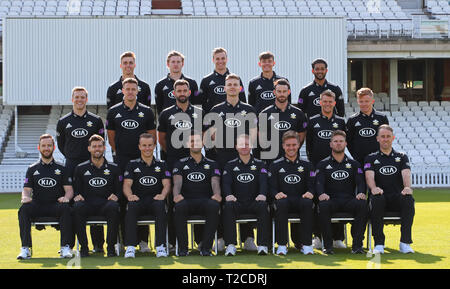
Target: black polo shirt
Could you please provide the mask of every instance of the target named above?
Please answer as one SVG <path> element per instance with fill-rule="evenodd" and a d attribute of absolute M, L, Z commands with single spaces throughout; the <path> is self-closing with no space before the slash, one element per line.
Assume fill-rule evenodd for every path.
<path fill-rule="evenodd" d="M 173 176 L 180 175 L 183 177 L 182 184 L 181 193 L 185 199 L 211 198 L 213 194 L 211 179 L 215 176 L 220 177 L 221 175 L 220 171 L 216 162 L 207 158 L 203 157 L 198 164 L 191 156 L 179 160 L 175 165 L 173 171 Z"/>
<path fill-rule="evenodd" d="M 249 134 L 251 128 L 257 128 L 257 123 L 258 121 L 255 109 L 250 105 L 239 100 L 235 107 L 226 100 L 225 101 L 213 107 L 210 112 L 215 113 L 221 118 L 221 123 L 217 124 L 213 121 L 212 125 L 206 124 L 208 127 L 222 125 L 223 129 L 222 142 L 218 141 L 218 136 L 219 130 L 216 134 L 216 149 L 218 153 L 225 152 L 229 153 L 231 152 L 235 152 L 235 146 L 238 135 L 238 133 L 242 133 Z M 229 142 L 230 136 L 234 136 L 233 140 Z"/>
<path fill-rule="evenodd" d="M 287 79 L 274 73 L 273 71 L 273 75 L 270 79 L 263 77 L 263 73 L 256 77 L 250 80 L 248 88 L 248 103 L 253 106 L 258 113 L 267 107 L 274 104 L 275 100 L 275 96 L 273 92 L 274 88 L 274 81 L 278 79 Z M 288 99 L 289 103 L 291 103 L 291 94 L 289 94 Z"/>
<path fill-rule="evenodd" d="M 216 105 L 226 100 L 226 93 L 224 88 L 225 86 L 225 79 L 230 73 L 228 69 L 223 75 L 215 71 L 210 74 L 206 75 L 202 80 L 200 86 L 198 98 L 198 103 L 201 103 L 203 110 L 207 113 Z M 240 93 L 239 98 L 241 102 L 246 102 L 245 90 L 241 79 L 240 84 L 242 88 Z"/>
<path fill-rule="evenodd" d="M 97 134 L 105 138 L 104 127 L 102 119 L 98 116 L 88 111 L 83 115 L 79 116 L 72 111 L 59 119 L 56 129 L 56 136 L 58 148 L 67 159 L 86 160 L 90 158 L 90 154 L 87 149 L 89 139 L 92 135 Z"/>
<path fill-rule="evenodd" d="M 371 114 L 367 115 L 361 112 L 356 113 L 349 117 L 346 125 L 347 135 L 347 146 L 349 151 L 353 157 L 355 159 L 362 164 L 366 156 L 373 152 L 376 152 L 379 148 L 379 144 L 376 139 L 379 126 L 385 124 L 389 124 L 388 118 L 374 109 Z"/>
<path fill-rule="evenodd" d="M 307 132 L 306 139 L 306 151 L 309 159 L 313 164 L 317 164 L 317 163 L 331 154 L 330 141 L 332 132 L 335 130 L 341 130 L 345 131 L 345 118 L 333 114 L 330 119 L 320 113 L 316 115 L 311 117 L 308 122 Z"/>
<path fill-rule="evenodd" d="M 360 164 L 346 155 L 340 163 L 330 155 L 330 156 L 320 161 L 316 167 L 316 191 L 317 197 L 324 193 L 330 196 L 330 199 L 336 198 L 347 199 L 355 198 L 358 193 L 365 193 L 365 188 L 364 174 Z"/>
<path fill-rule="evenodd" d="M 27 170 L 24 182 L 24 188 L 32 188 L 32 200 L 42 203 L 50 203 L 57 202 L 58 198 L 63 197 L 65 193 L 63 186 L 72 185 L 72 178 L 68 173 L 66 168 L 61 164 L 53 160 L 49 164 L 45 164 L 41 159 L 35 163 L 29 166 Z"/>
<path fill-rule="evenodd" d="M 189 148 L 185 148 L 184 146 L 187 140 L 182 139 L 183 134 L 178 138 L 179 142 L 184 147 L 175 148 L 172 142 L 172 136 L 175 131 L 181 132 L 184 131 L 187 133 L 187 137 L 189 137 L 191 130 L 195 129 L 199 131 L 205 131 L 207 127 L 203 125 L 203 110 L 196 106 L 189 104 L 188 108 L 184 112 L 180 107 L 175 104 L 163 110 L 159 116 L 157 131 L 166 133 L 166 143 L 167 155 L 171 158 L 180 159 L 189 156 Z"/>
<path fill-rule="evenodd" d="M 393 148 L 391 152 L 388 156 L 379 150 L 379 151 L 369 154 L 365 159 L 364 163 L 364 170 L 366 171 L 370 170 L 375 172 L 375 180 L 376 186 L 382 188 L 385 194 L 400 194 L 404 188 L 402 175 L 401 171 L 405 169 L 410 169 L 410 165 L 408 156 L 404 153 L 395 151 Z"/>
<path fill-rule="evenodd" d="M 105 158 L 103 164 L 99 169 L 89 160 L 80 164 L 75 168 L 74 179 L 74 195 L 80 195 L 84 198 L 86 202 L 96 204 L 105 202 L 111 194 L 113 194 L 120 198 L 122 197 L 122 187 L 121 183 L 123 178 L 119 171 L 119 167 L 115 163 L 109 162 Z"/>
<path fill-rule="evenodd" d="M 108 110 L 106 124 L 106 129 L 115 131 L 115 142 L 117 155 L 128 157 L 134 159 L 140 157 L 140 152 L 138 146 L 139 140 L 139 136 L 143 133 L 156 128 L 154 114 L 151 108 L 138 102 L 136 104 L 133 108 L 129 108 L 122 102 L 112 107 Z"/>
<path fill-rule="evenodd" d="M 345 114 L 344 98 L 342 94 L 342 91 L 339 86 L 325 80 L 323 87 L 314 81 L 307 85 L 308 86 L 303 87 L 299 95 L 298 102 L 298 106 L 307 116 L 309 118 L 321 112 L 320 99 L 320 94 L 324 91 L 328 89 L 335 93 L 336 97 L 335 113 L 340 116 L 344 118 Z"/>
<path fill-rule="evenodd" d="M 272 132 L 275 132 L 274 136 L 275 138 L 278 131 L 278 136 L 279 150 L 276 159 L 280 158 L 284 155 L 284 151 L 282 147 L 282 137 L 285 132 L 289 130 L 292 130 L 298 133 L 306 131 L 307 125 L 307 120 L 305 114 L 299 109 L 292 104 L 288 104 L 286 110 L 282 111 L 280 108 L 273 104 L 262 111 L 259 115 L 259 132 L 261 136 L 265 139 L 270 140 L 272 139 Z M 266 127 L 262 127 L 262 123 L 265 120 Z M 261 149 L 263 151 L 270 149 Z"/>
<path fill-rule="evenodd" d="M 266 196 L 268 194 L 267 169 L 264 162 L 253 157 L 252 156 L 246 165 L 239 157 L 226 163 L 222 176 L 222 193 L 225 197 L 230 195 L 234 195 L 239 203 L 249 203 L 256 200 L 255 199 L 258 195 L 262 195 Z"/>
<path fill-rule="evenodd" d="M 273 197 L 280 192 L 282 192 L 288 196 L 288 198 L 296 198 L 300 197 L 307 192 L 314 194 L 315 190 L 314 186 L 315 180 L 315 172 L 311 163 L 298 157 L 294 162 L 285 157 L 281 157 L 273 162 L 269 167 L 269 188 L 270 192 Z"/>
<path fill-rule="evenodd" d="M 160 80 L 155 86 L 155 93 L 156 111 L 158 115 L 165 109 L 172 106 L 176 104 L 176 99 L 173 92 L 174 90 L 174 84 L 176 80 L 170 78 L 170 72 L 166 77 Z M 190 87 L 191 93 L 189 99 L 190 103 L 195 104 L 200 104 L 198 98 L 198 86 L 195 80 L 185 76 L 182 74 L 180 78 L 181 79 L 188 81 Z"/>
<path fill-rule="evenodd" d="M 146 197 L 153 197 L 161 193 L 163 188 L 162 179 L 171 179 L 172 174 L 168 169 L 164 161 L 155 160 L 153 157 L 151 164 L 149 165 L 141 158 L 138 159 L 132 160 L 128 163 L 126 168 L 124 172 L 124 179 L 131 179 L 133 182 L 131 189 L 134 195 L 138 196 L 140 199 Z"/>
<path fill-rule="evenodd" d="M 123 79 L 121 75 L 119 80 L 108 87 L 107 94 L 107 107 L 108 109 L 118 103 L 122 102 L 124 96 L 122 90 L 122 83 Z M 150 86 L 145 82 L 141 80 L 134 76 L 134 77 L 138 82 L 138 90 L 137 101 L 145 105 L 150 106 L 151 104 L 151 93 Z"/>

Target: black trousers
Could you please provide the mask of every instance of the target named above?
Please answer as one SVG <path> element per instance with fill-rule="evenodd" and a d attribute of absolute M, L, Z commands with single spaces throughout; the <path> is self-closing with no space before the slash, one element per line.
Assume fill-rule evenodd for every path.
<path fill-rule="evenodd" d="M 105 216 L 107 219 L 107 239 L 106 237 L 108 251 L 114 250 L 114 245 L 117 241 L 118 232 L 119 228 L 119 203 L 112 201 L 106 201 L 101 203 L 95 204 L 89 203 L 85 201 L 80 201 L 74 203 L 73 209 L 73 213 L 75 221 L 76 227 L 76 231 L 79 242 L 82 249 L 88 249 L 88 243 L 86 233 L 86 222 L 88 216 Z"/>
<path fill-rule="evenodd" d="M 226 201 L 223 207 L 222 217 L 224 230 L 224 239 L 226 246 L 231 244 L 236 245 L 237 234 L 236 231 L 236 218 L 237 220 L 241 214 L 256 214 L 257 218 L 257 242 L 258 246 L 269 246 L 270 242 L 270 215 L 267 202 L 263 201 L 255 201 L 248 203 L 243 203 L 230 201 Z"/>
<path fill-rule="evenodd" d="M 386 211 L 400 212 L 401 218 L 401 237 L 400 241 L 404 243 L 411 244 L 412 242 L 412 226 L 415 213 L 415 201 L 412 195 L 404 195 L 400 194 L 393 194 L 371 195 L 369 201 L 370 199 L 369 207 L 375 245 L 384 245 L 385 240 L 385 236 L 383 232 L 384 223 L 383 222 L 383 218 Z"/>
<path fill-rule="evenodd" d="M 294 232 L 291 226 L 291 233 L 295 233 L 296 239 L 297 240 L 304 245 L 309 246 L 312 244 L 313 209 L 313 200 L 299 197 L 297 198 L 285 198 L 274 201 L 275 207 L 276 242 L 280 245 L 286 245 L 288 242 L 288 217 L 289 213 L 295 213 L 299 214 L 301 221 L 299 229 Z"/>
<path fill-rule="evenodd" d="M 149 214 L 155 216 L 155 241 L 156 247 L 166 244 L 166 229 L 167 221 L 166 202 L 163 200 L 155 200 L 151 197 L 147 197 L 135 202 L 128 202 L 127 206 L 127 210 L 125 218 L 125 237 L 126 235 L 125 244 L 127 246 L 135 246 L 138 244 L 137 231 L 138 230 L 137 221 L 139 216 Z"/>
<path fill-rule="evenodd" d="M 41 203 L 36 201 L 32 201 L 29 203 L 24 204 L 19 208 L 18 214 L 20 233 L 22 247 L 32 247 L 31 230 L 31 219 L 38 217 L 55 217 L 59 218 L 60 232 L 60 242 L 61 246 L 69 245 L 71 240 L 72 230 L 71 209 L 68 203 L 61 203 L 57 202 L 53 203 Z"/>
<path fill-rule="evenodd" d="M 206 222 L 202 236 L 202 250 L 211 250 L 215 232 L 216 232 L 219 221 L 220 204 L 212 199 L 184 199 L 174 205 L 174 215 L 176 234 L 178 240 L 179 250 L 186 251 L 188 247 L 188 240 L 187 221 L 190 217 L 188 216 L 197 215 L 205 216 Z"/>
<path fill-rule="evenodd" d="M 126 205 L 127 207 L 128 199 L 127 201 L 125 196 L 119 200 L 120 208 L 120 229 L 123 240 L 126 240 L 125 223 Z M 118 166 L 122 174 L 125 171 L 126 167 L 130 160 L 134 159 L 136 158 L 125 156 L 118 155 L 114 156 L 114 161 Z M 138 226 L 138 239 L 145 242 L 148 242 L 149 230 L 149 226 L 145 225 L 140 225 L 142 226 Z"/>
<path fill-rule="evenodd" d="M 353 240 L 352 248 L 358 248 L 363 246 L 364 234 L 368 216 L 368 206 L 366 200 L 357 200 L 356 198 L 348 199 L 333 198 L 326 201 L 319 201 L 319 220 L 325 249 L 332 249 L 333 240 L 332 236 L 331 217 L 333 213 L 340 212 L 347 212 L 352 214 L 355 220 L 352 225 L 351 232 Z"/>

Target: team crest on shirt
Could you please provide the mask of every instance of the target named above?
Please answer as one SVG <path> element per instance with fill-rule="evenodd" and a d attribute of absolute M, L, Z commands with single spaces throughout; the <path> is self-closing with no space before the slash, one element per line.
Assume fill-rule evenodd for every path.
<path fill-rule="evenodd" d="M 87 124 L 88 127 L 92 127 L 93 123 L 90 121 L 88 121 Z"/>
<path fill-rule="evenodd" d="M 304 171 L 304 167 L 300 166 L 298 168 L 298 172 L 303 172 Z"/>
<path fill-rule="evenodd" d="M 379 121 L 375 119 L 374 121 L 373 119 L 373 124 L 375 125 L 379 125 Z"/>
<path fill-rule="evenodd" d="M 241 113 L 242 116 L 245 116 L 247 113 L 244 109 Z"/>
<path fill-rule="evenodd" d="M 105 176 L 106 175 L 110 175 L 110 170 L 106 169 L 104 171 Z"/>
<path fill-rule="evenodd" d="M 61 173 L 62 172 L 58 169 L 56 169 L 55 172 L 56 175 L 60 175 Z"/>
<path fill-rule="evenodd" d="M 296 114 L 294 113 L 293 112 L 290 116 L 291 119 L 296 119 Z"/>
<path fill-rule="evenodd" d="M 155 172 L 160 172 L 161 170 L 162 169 L 158 166 L 155 167 Z"/>
<path fill-rule="evenodd" d="M 198 114 L 194 112 L 192 115 L 192 116 L 194 119 L 198 118 Z"/>
<path fill-rule="evenodd" d="M 144 117 L 144 113 L 143 112 L 139 112 L 138 114 L 138 118 L 139 117 L 143 118 Z"/>
<path fill-rule="evenodd" d="M 400 157 L 396 157 L 395 160 L 395 162 L 400 162 L 401 161 Z"/>
<path fill-rule="evenodd" d="M 257 169 L 255 165 L 252 165 L 250 169 L 252 170 L 256 170 Z"/>
<path fill-rule="evenodd" d="M 334 123 L 332 124 L 333 128 L 337 129 L 338 128 L 338 124 L 336 123 Z"/>
<path fill-rule="evenodd" d="M 350 163 L 346 163 L 345 167 L 346 165 L 346 169 L 347 167 L 348 169 L 352 168 L 351 164 Z"/>
<path fill-rule="evenodd" d="M 204 169 L 210 169 L 210 165 L 209 164 L 205 164 L 204 167 Z"/>

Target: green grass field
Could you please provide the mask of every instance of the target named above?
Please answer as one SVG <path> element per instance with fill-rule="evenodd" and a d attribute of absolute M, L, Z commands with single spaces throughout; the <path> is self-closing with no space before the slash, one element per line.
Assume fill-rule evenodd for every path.
<path fill-rule="evenodd" d="M 398 251 L 400 232 L 400 226 L 394 226 L 390 225 L 385 227 L 386 241 L 386 247 L 385 254 L 379 257 L 362 255 L 352 255 L 349 249 L 338 249 L 334 256 L 325 256 L 317 249 L 314 256 L 305 256 L 291 247 L 287 256 L 258 256 L 254 253 L 238 251 L 236 257 L 226 257 L 221 254 L 214 257 L 200 257 L 197 251 L 193 251 L 190 256 L 181 258 L 172 255 L 167 258 L 156 258 L 154 253 L 138 254 L 135 259 L 126 259 L 122 257 L 107 258 L 102 255 L 95 254 L 83 259 L 59 259 L 57 252 L 59 248 L 59 232 L 50 227 L 42 231 L 33 230 L 33 258 L 29 260 L 15 260 L 20 248 L 20 242 L 17 213 L 20 203 L 20 194 L 0 194 L 0 222 L 2 230 L 0 237 L 0 269 L 8 269 L 66 268 L 72 265 L 78 268 L 145 268 L 156 269 L 160 268 L 183 269 L 281 269 L 285 268 L 294 269 L 309 269 L 322 268 L 351 269 L 380 268 L 385 269 L 398 268 L 450 268 L 450 189 L 421 190 L 416 189 L 414 195 L 416 202 L 416 212 L 413 228 L 413 237 L 415 254 L 403 254 Z"/>

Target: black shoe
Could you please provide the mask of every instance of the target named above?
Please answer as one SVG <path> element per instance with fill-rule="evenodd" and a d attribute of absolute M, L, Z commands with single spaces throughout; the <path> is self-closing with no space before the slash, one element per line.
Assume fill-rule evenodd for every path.
<path fill-rule="evenodd" d="M 80 257 L 89 257 L 89 250 L 87 249 L 81 249 L 80 252 Z"/>
<path fill-rule="evenodd" d="M 327 255 L 334 255 L 334 251 L 331 249 L 325 249 L 327 248 L 323 249 L 323 253 Z"/>
<path fill-rule="evenodd" d="M 100 246 L 94 245 L 94 247 L 92 251 L 94 253 L 99 253 L 104 254 L 104 250 L 103 246 Z"/>
<path fill-rule="evenodd" d="M 179 250 L 178 255 L 180 257 L 184 257 L 189 255 L 187 254 L 189 254 L 187 250 Z"/>
<path fill-rule="evenodd" d="M 108 246 L 107 251 L 107 257 L 115 257 L 117 256 L 114 246 L 110 247 L 111 246 Z"/>
<path fill-rule="evenodd" d="M 212 254 L 210 250 L 201 250 L 200 253 L 201 256 L 212 256 Z"/>
<path fill-rule="evenodd" d="M 294 244 L 296 249 L 299 250 L 301 250 L 303 246 L 302 244 Z"/>
<path fill-rule="evenodd" d="M 358 247 L 358 248 L 353 249 L 353 247 L 351 253 L 354 254 L 365 254 L 365 252 L 362 247 Z"/>

